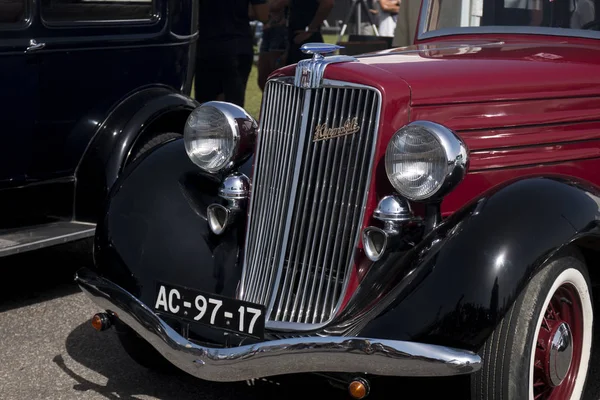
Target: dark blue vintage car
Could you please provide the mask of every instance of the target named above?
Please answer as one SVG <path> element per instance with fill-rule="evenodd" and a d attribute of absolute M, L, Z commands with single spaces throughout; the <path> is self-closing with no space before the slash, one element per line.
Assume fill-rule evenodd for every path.
<path fill-rule="evenodd" d="M 164 0 L 0 0 L 0 257 L 92 236 L 97 218 L 107 191 L 124 168 L 143 152 L 154 146 L 180 136 L 189 113 L 198 105 L 189 95 L 193 76 L 195 41 L 197 37 L 197 2 L 193 0 L 168 1 Z"/>

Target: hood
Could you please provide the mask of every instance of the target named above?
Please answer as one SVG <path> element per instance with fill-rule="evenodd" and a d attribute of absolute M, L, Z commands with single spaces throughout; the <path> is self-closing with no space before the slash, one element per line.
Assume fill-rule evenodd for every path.
<path fill-rule="evenodd" d="M 558 40 L 545 42 L 543 36 L 533 41 L 516 41 L 512 42 L 491 40 L 462 42 L 452 41 L 437 42 L 379 52 L 360 56 L 360 63 L 377 68 L 405 81 L 411 89 L 411 106 L 471 102 L 537 99 L 547 98 L 591 96 L 600 94 L 600 40 L 583 40 L 576 44 Z"/>

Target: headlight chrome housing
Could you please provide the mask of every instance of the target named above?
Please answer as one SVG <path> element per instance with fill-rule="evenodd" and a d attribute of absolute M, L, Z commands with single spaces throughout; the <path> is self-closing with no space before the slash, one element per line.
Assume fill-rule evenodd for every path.
<path fill-rule="evenodd" d="M 231 169 L 236 163 L 242 160 L 252 152 L 256 138 L 258 124 L 243 108 L 227 102 L 213 101 L 202 104 L 191 112 L 186 122 L 184 130 L 184 142 L 186 151 L 191 161 L 203 170 L 212 174 Z"/>
<path fill-rule="evenodd" d="M 385 157 L 385 167 L 388 178 L 394 188 L 404 197 L 413 201 L 434 201 L 439 200 L 453 189 L 463 178 L 468 167 L 468 151 L 461 139 L 452 131 L 442 125 L 428 121 L 415 121 L 403 127 L 394 134 L 387 147 Z"/>

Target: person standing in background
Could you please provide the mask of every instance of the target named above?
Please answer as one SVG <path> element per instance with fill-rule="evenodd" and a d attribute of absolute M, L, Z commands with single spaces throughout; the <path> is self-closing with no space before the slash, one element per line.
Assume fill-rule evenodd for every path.
<path fill-rule="evenodd" d="M 288 20 L 288 53 L 286 62 L 288 65 L 296 63 L 302 59 L 311 58 L 312 56 L 302 52 L 300 48 L 303 44 L 311 42 L 323 42 L 323 37 L 321 33 L 321 27 L 324 20 L 326 19 L 334 5 L 334 0 L 290 0 L 290 8 Z"/>
<path fill-rule="evenodd" d="M 194 87 L 196 100 L 201 103 L 220 99 L 244 107 L 246 86 L 253 63 L 254 53 L 250 24 L 250 12 L 254 15 L 256 19 L 264 23 L 268 20 L 269 9 L 266 0 L 200 0 L 198 25 L 199 33 L 196 58 L 195 81 Z"/>
<path fill-rule="evenodd" d="M 268 0 L 270 13 L 268 22 L 264 25 L 258 63 L 258 85 L 262 92 L 269 74 L 275 70 L 285 65 L 285 53 L 287 49 L 288 42 L 287 27 L 287 7 L 290 0 Z"/>
<path fill-rule="evenodd" d="M 379 28 L 378 26 L 380 36 L 393 37 L 395 32 L 400 4 L 400 0 L 378 0 L 380 9 Z"/>

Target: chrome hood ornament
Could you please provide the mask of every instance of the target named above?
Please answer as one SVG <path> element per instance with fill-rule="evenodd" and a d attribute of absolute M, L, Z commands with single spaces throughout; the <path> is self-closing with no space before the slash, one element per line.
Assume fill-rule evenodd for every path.
<path fill-rule="evenodd" d="M 300 50 L 304 53 L 313 55 L 313 60 L 318 59 L 324 59 L 323 54 L 332 53 L 345 47 L 333 44 L 323 43 L 308 43 L 301 46 Z"/>
<path fill-rule="evenodd" d="M 335 44 L 319 43 L 307 43 L 301 46 L 301 51 L 306 54 L 311 54 L 314 56 L 310 59 L 302 60 L 298 62 L 295 75 L 295 86 L 306 89 L 317 88 L 322 85 L 325 68 L 328 64 L 334 63 L 356 61 L 357 59 L 353 57 L 344 55 L 338 56 L 333 56 L 325 57 L 324 54 L 332 53 L 344 47 Z"/>

